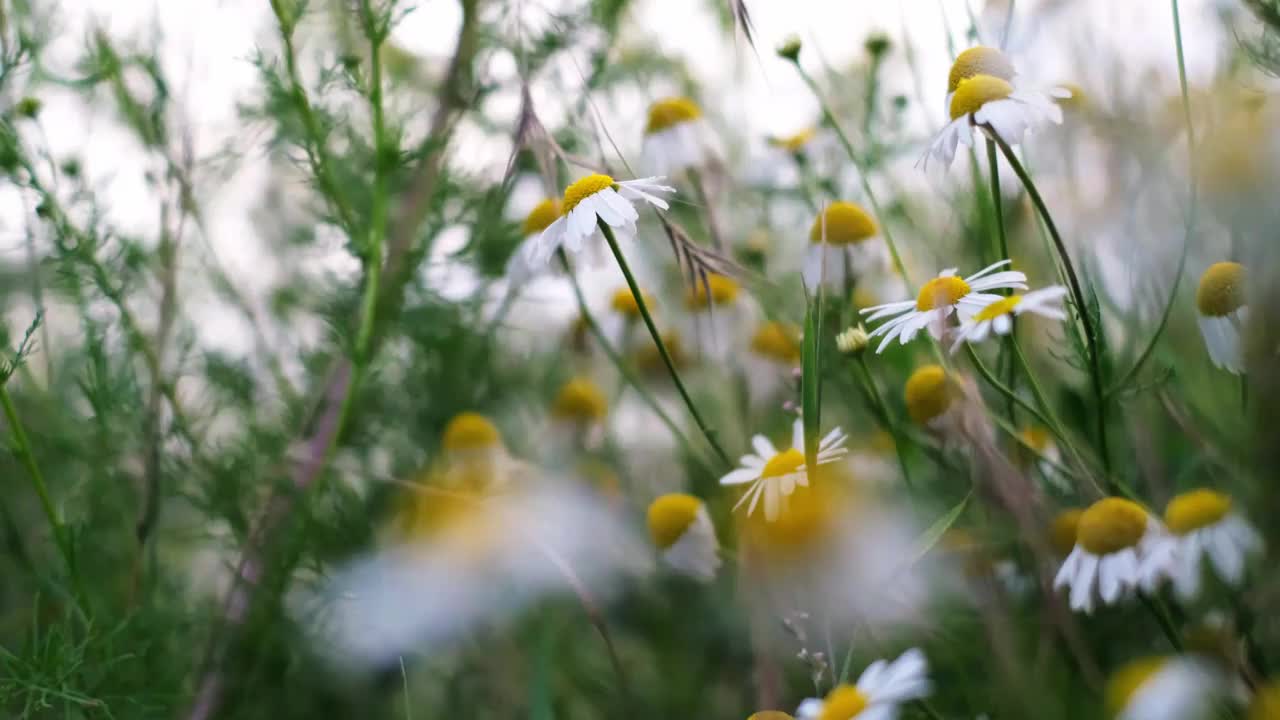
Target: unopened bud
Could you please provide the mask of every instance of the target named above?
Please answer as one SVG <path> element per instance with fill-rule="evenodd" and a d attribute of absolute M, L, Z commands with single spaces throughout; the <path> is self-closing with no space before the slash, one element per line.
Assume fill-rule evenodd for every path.
<path fill-rule="evenodd" d="M 798 56 L 802 46 L 800 38 L 796 35 L 790 35 L 784 39 L 782 43 L 777 47 L 776 51 L 779 56 L 794 62 L 798 61 Z"/>
<path fill-rule="evenodd" d="M 837 347 L 840 352 L 849 355 L 859 355 L 865 351 L 870 341 L 869 334 L 862 325 L 851 327 L 838 334 L 836 338 Z"/>

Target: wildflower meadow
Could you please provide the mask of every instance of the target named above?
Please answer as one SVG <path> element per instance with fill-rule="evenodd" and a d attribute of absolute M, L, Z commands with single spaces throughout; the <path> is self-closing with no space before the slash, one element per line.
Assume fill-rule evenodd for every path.
<path fill-rule="evenodd" d="M 1280 310 L 1280 60 L 1280 0 L 172 0 L 166 3 L 0 0 L 0 718 L 878 720 L 882 719 L 1280 720 L 1280 531 Z"/>

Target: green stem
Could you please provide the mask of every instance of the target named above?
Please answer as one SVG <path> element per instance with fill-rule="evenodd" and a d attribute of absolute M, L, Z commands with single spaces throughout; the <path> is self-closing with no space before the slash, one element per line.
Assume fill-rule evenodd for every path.
<path fill-rule="evenodd" d="M 1162 631 L 1174 649 L 1180 653 L 1183 649 L 1183 642 L 1171 619 L 1168 609 L 1160 599 L 1140 591 L 1137 595 L 1144 606 L 1156 620 Z"/>
<path fill-rule="evenodd" d="M 728 467 L 732 467 L 733 463 L 716 438 L 714 433 L 702 417 L 679 375 L 669 352 L 663 341 L 644 300 L 642 293 L 627 263 L 610 226 L 598 218 L 597 223 L 602 232 L 636 302 L 637 307 L 679 394 L 689 410 L 691 416 L 720 460 Z"/>
<path fill-rule="evenodd" d="M 1100 329 L 1095 327 L 1085 300 L 1083 289 L 1062 238 L 1043 199 L 1031 178 L 1006 142 L 993 132 L 990 136 L 998 146 L 1026 189 L 1050 234 L 1067 278 L 1088 349 L 1091 385 L 1095 401 L 1096 430 L 1098 435 L 1099 451 L 1106 474 L 1110 476 L 1110 462 L 1107 429 L 1107 405 L 1103 382 L 1098 333 Z"/>
<path fill-rule="evenodd" d="M 904 443 L 906 439 L 899 434 L 897 420 L 890 414 L 889 409 L 883 398 L 866 362 L 865 357 L 859 356 L 856 361 L 862 372 L 862 380 L 875 412 L 880 418 L 883 425 L 892 438 L 895 446 L 895 451 L 903 476 L 905 484 L 909 490 L 913 485 L 905 453 Z"/>
<path fill-rule="evenodd" d="M 870 184 L 867 174 L 857 153 L 830 108 L 816 82 L 803 68 L 797 60 L 792 62 L 801 77 L 811 90 L 820 104 L 824 117 L 839 139 L 858 175 L 864 192 L 871 206 L 894 263 L 895 268 L 907 284 L 909 289 L 913 288 L 894 241 L 885 215 Z"/>
<path fill-rule="evenodd" d="M 0 402 L 14 441 L 16 454 L 30 477 L 44 513 L 53 533 L 55 541 L 72 578 L 76 577 L 75 559 L 69 536 L 65 527 L 59 519 L 48 491 L 44 476 L 35 459 L 34 452 L 6 385 L 0 383 Z"/>
<path fill-rule="evenodd" d="M 986 142 L 987 157 L 990 179 L 991 206 L 993 211 L 998 241 L 997 261 L 1011 259 L 1003 215 L 997 153 L 995 144 L 988 138 Z M 1005 382 L 1012 389 L 1016 390 L 1015 366 L 1009 359 L 1011 343 L 1016 342 L 1017 324 L 1015 323 L 1003 341 L 1000 360 L 1006 372 Z M 1010 402 L 1007 406 L 1007 412 L 1011 422 L 1017 423 L 1014 403 Z"/>

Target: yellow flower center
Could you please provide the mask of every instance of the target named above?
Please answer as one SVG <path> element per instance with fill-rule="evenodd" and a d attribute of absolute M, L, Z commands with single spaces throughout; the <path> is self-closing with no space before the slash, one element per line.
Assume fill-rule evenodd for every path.
<path fill-rule="evenodd" d="M 1089 553 L 1100 556 L 1111 554 L 1136 546 L 1146 530 L 1148 519 L 1144 509 L 1132 501 L 1116 497 L 1109 497 L 1098 501 L 1084 511 L 1079 520 L 1077 531 L 1077 541 Z"/>
<path fill-rule="evenodd" d="M 791 364 L 798 363 L 800 359 L 800 350 L 798 341 L 799 333 L 795 328 L 781 323 L 769 322 L 761 326 L 751 341 L 751 349 L 758 354 L 772 359 Z"/>
<path fill-rule="evenodd" d="M 1066 90 L 1071 94 L 1066 98 L 1054 98 L 1056 103 L 1066 109 L 1079 111 L 1088 106 L 1088 97 L 1080 85 L 1073 83 L 1061 83 L 1057 86 Z"/>
<path fill-rule="evenodd" d="M 974 315 L 974 321 L 983 321 L 992 320 L 1003 315 L 1010 314 L 1013 310 L 1022 300 L 1023 296 L 1018 294 L 1014 294 L 999 300 L 991 303 Z"/>
<path fill-rule="evenodd" d="M 943 414 L 951 405 L 953 393 L 950 380 L 940 365 L 927 365 L 916 370 L 907 381 L 905 388 L 905 401 L 910 417 L 918 424 L 924 424 Z"/>
<path fill-rule="evenodd" d="M 702 113 L 697 104 L 689 98 L 680 97 L 662 99 L 656 102 L 650 107 L 645 133 L 650 134 L 662 131 L 680 123 L 693 121 L 701 117 Z"/>
<path fill-rule="evenodd" d="M 1241 264 L 1233 262 L 1221 262 L 1211 265 L 1203 274 L 1198 287 L 1196 298 L 1198 309 L 1202 315 L 1220 317 L 1232 313 L 1244 305 L 1244 268 Z"/>
<path fill-rule="evenodd" d="M 916 309 L 922 312 L 953 305 L 966 295 L 971 292 L 970 286 L 961 278 L 957 276 L 945 276 L 934 278 L 925 283 L 918 294 Z"/>
<path fill-rule="evenodd" d="M 1137 692 L 1164 666 L 1166 659 L 1162 657 L 1149 657 L 1130 662 L 1114 673 L 1108 681 L 1104 697 L 1108 717 L 1114 718 L 1120 715 Z"/>
<path fill-rule="evenodd" d="M 1079 524 L 1084 511 L 1076 508 L 1061 511 L 1054 519 L 1050 529 L 1050 541 L 1054 549 L 1059 555 L 1066 556 L 1072 551 L 1077 541 Z"/>
<path fill-rule="evenodd" d="M 775 455 L 766 462 L 761 474 L 761 478 L 772 478 L 782 476 L 796 472 L 805 462 L 805 457 L 802 451 L 794 448 L 790 448 Z"/>
<path fill-rule="evenodd" d="M 1032 426 L 1024 429 L 1019 435 L 1025 443 L 1038 452 L 1044 453 L 1052 446 L 1052 436 L 1047 429 L 1037 426 Z"/>
<path fill-rule="evenodd" d="M 611 299 L 611 309 L 626 317 L 633 319 L 640 316 L 639 305 L 629 287 L 624 287 L 615 291 Z M 647 306 L 652 306 L 653 298 L 645 291 L 641 289 L 641 294 Z"/>
<path fill-rule="evenodd" d="M 950 115 L 953 120 L 975 112 L 988 102 L 1007 98 L 1013 91 L 1012 85 L 1003 79 L 988 75 L 976 75 L 960 82 L 952 97 L 950 105 Z"/>
<path fill-rule="evenodd" d="M 821 466 L 810 478 L 810 486 L 798 486 L 791 495 L 786 497 L 779 513 L 772 521 L 764 513 L 758 511 L 743 518 L 745 532 L 752 545 L 764 554 L 764 559 L 776 563 L 783 568 L 792 568 L 799 557 L 824 552 L 830 547 L 829 540 L 841 508 L 846 506 L 835 485 L 838 480 L 828 477 L 829 482 L 823 482 L 825 466 Z"/>
<path fill-rule="evenodd" d="M 877 227 L 874 221 L 860 206 L 850 202 L 838 201 L 828 206 L 824 212 L 813 223 L 810 235 L 811 242 L 816 243 L 825 242 L 834 245 L 846 245 L 860 242 L 876 235 Z"/>
<path fill-rule="evenodd" d="M 824 699 L 822 709 L 818 716 L 818 720 L 850 720 L 866 709 L 869 703 L 869 698 L 855 686 L 843 684 L 833 689 Z"/>
<path fill-rule="evenodd" d="M 1258 689 L 1249 707 L 1248 720 L 1280 720 L 1280 682 L 1274 682 Z"/>
<path fill-rule="evenodd" d="M 444 430 L 442 444 L 447 452 L 463 452 L 473 450 L 494 448 L 501 445 L 501 436 L 495 425 L 485 416 L 472 412 L 464 412 L 451 419 Z"/>
<path fill-rule="evenodd" d="M 595 383 L 585 378 L 573 378 L 563 385 L 553 403 L 551 410 L 553 415 L 562 419 L 586 422 L 598 421 L 603 419 L 607 413 L 608 405 L 603 393 Z"/>
<path fill-rule="evenodd" d="M 558 199 L 544 199 L 529 212 L 522 224 L 522 234 L 527 236 L 542 232 L 561 216 L 560 203 Z"/>
<path fill-rule="evenodd" d="M 648 507 L 647 522 L 651 538 L 655 546 L 662 550 L 666 550 L 679 540 L 696 519 L 703 506 L 702 501 L 691 495 L 679 493 L 660 496 Z"/>
<path fill-rule="evenodd" d="M 615 181 L 610 176 L 602 174 L 592 174 L 575 181 L 565 189 L 561 211 L 563 215 L 567 215 L 584 199 L 614 185 Z"/>
<path fill-rule="evenodd" d="M 718 274 L 709 274 L 705 276 L 706 284 L 696 279 L 693 287 L 686 297 L 686 303 L 689 308 L 697 310 L 706 307 L 709 296 L 711 304 L 718 305 L 727 305 L 733 303 L 736 299 L 740 290 L 738 283 L 726 276 Z"/>
<path fill-rule="evenodd" d="M 1008 81 L 1012 80 L 1015 74 L 1014 66 L 1005 54 L 998 49 L 982 46 L 977 46 L 963 51 L 955 60 L 950 70 L 948 82 L 948 93 L 955 92 L 964 80 L 980 75 L 990 76 Z"/>
<path fill-rule="evenodd" d="M 1175 496 L 1167 505 L 1164 514 L 1166 523 L 1172 532 L 1183 535 L 1207 526 L 1214 525 L 1223 519 L 1231 509 L 1231 499 L 1228 495 L 1208 489 L 1197 489 Z"/>
<path fill-rule="evenodd" d="M 752 714 L 747 720 L 795 720 L 792 716 L 784 712 L 778 711 L 763 711 Z"/>
<path fill-rule="evenodd" d="M 790 136 L 776 137 L 768 139 L 770 144 L 791 153 L 796 153 L 803 149 L 816 135 L 816 128 L 808 128 Z"/>
<path fill-rule="evenodd" d="M 646 339 L 630 354 L 637 368 L 645 372 L 665 371 L 665 364 L 656 344 Z M 660 333 L 660 337 L 674 365 L 680 368 L 690 363 L 690 356 L 685 351 L 681 337 L 674 331 L 665 331 Z"/>

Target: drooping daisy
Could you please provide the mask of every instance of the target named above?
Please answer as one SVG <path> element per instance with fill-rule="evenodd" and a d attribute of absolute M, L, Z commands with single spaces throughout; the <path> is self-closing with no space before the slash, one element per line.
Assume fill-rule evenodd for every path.
<path fill-rule="evenodd" d="M 835 687 L 823 699 L 811 698 L 804 701 L 797 710 L 796 720 L 891 720 L 897 716 L 899 707 L 906 702 L 923 698 L 931 693 L 932 687 L 927 674 L 927 661 L 921 649 L 912 648 L 890 663 L 879 659 L 866 668 L 854 685 L 842 684 Z"/>
<path fill-rule="evenodd" d="M 1233 512 L 1230 496 L 1208 489 L 1197 489 L 1175 496 L 1166 507 L 1164 515 L 1168 532 L 1156 540 L 1145 563 L 1144 584 L 1154 586 L 1165 573 L 1169 576 L 1177 593 L 1185 599 L 1192 599 L 1198 594 L 1201 586 L 1202 561 L 1207 556 L 1219 577 L 1230 585 L 1238 585 L 1243 580 L 1247 556 L 1263 549 L 1263 542 L 1257 531 L 1241 516 Z"/>
<path fill-rule="evenodd" d="M 767 402 L 774 400 L 790 379 L 800 363 L 800 330 L 795 326 L 779 322 L 765 322 L 754 332 L 743 359 L 743 368 L 747 376 L 748 393 L 753 406 L 758 407 Z"/>
<path fill-rule="evenodd" d="M 1068 291 L 1063 286 L 1051 286 L 1022 294 L 1012 294 L 990 303 L 976 312 L 971 318 L 960 326 L 951 349 L 953 353 L 965 342 L 976 343 L 984 341 L 993 331 L 999 335 L 1007 335 L 1013 330 L 1013 319 L 1025 313 L 1030 313 L 1054 320 L 1065 321 L 1067 317 L 1061 303 Z"/>
<path fill-rule="evenodd" d="M 975 46 L 962 51 L 956 58 L 949 70 L 947 91 L 944 110 L 949 111 L 953 97 L 961 83 L 970 78 L 981 75 L 994 77 L 1012 83 L 1017 75 L 1017 71 L 1010 58 L 999 49 L 985 46 Z"/>
<path fill-rule="evenodd" d="M 766 519 L 771 521 L 777 518 L 780 509 L 797 486 L 807 486 L 809 482 L 805 461 L 803 420 L 797 418 L 793 425 L 792 441 L 789 447 L 779 451 L 764 435 L 756 435 L 751 439 L 755 454 L 747 454 L 740 459 L 742 467 L 728 473 L 719 480 L 722 485 L 751 484 L 735 509 L 748 501 L 747 514 L 753 513 L 762 496 Z M 848 436 L 837 426 L 819 441 L 817 458 L 818 464 L 830 463 L 845 455 L 847 451 L 843 446 Z"/>
<path fill-rule="evenodd" d="M 736 280 L 727 276 L 713 273 L 705 276 L 705 284 L 698 280 L 686 295 L 685 304 L 689 318 L 687 335 L 692 336 L 699 351 L 703 356 L 718 360 L 726 360 L 732 349 L 732 341 L 744 335 L 755 313 Z"/>
<path fill-rule="evenodd" d="M 1062 109 L 1054 99 L 1069 96 L 1069 92 L 1058 87 L 1046 92 L 1019 88 L 1003 78 L 991 75 L 979 74 L 960 80 L 948 103 L 950 122 L 942 128 L 932 141 L 921 163 L 926 165 L 930 157 L 935 158 L 948 167 L 952 163 L 958 146 L 974 147 L 974 129 L 996 136 L 1009 145 L 1020 144 L 1027 132 L 1047 123 L 1061 124 L 1063 119 Z"/>
<path fill-rule="evenodd" d="M 681 493 L 671 493 L 659 497 L 650 504 L 647 513 L 647 523 L 651 539 L 661 554 L 662 561 L 676 571 L 703 582 L 711 582 L 720 566 L 719 548 L 713 524 L 703 502 L 695 496 Z"/>
<path fill-rule="evenodd" d="M 520 469 L 521 464 L 509 456 L 497 427 L 489 418 L 474 412 L 463 412 L 452 418 L 446 426 L 441 439 L 445 459 L 440 484 L 450 487 L 470 487 L 482 489 L 492 486 L 501 486 L 511 479 L 512 474 Z"/>
<path fill-rule="evenodd" d="M 909 417 L 917 424 L 935 430 L 942 430 L 949 425 L 961 393 L 954 385 L 954 381 L 941 366 L 932 364 L 920 367 L 909 377 L 904 389 L 904 398 Z"/>
<path fill-rule="evenodd" d="M 670 206 L 658 194 L 675 192 L 675 188 L 661 184 L 662 177 L 651 177 L 625 181 L 616 181 L 608 175 L 592 174 L 575 181 L 565 189 L 560 215 L 538 235 L 525 241 L 516 252 L 520 259 L 514 269 L 524 278 L 544 270 L 556 251 L 561 249 L 570 254 L 577 254 L 588 248 L 602 257 L 599 241 L 587 246 L 590 241 L 603 239 L 597 224 L 601 222 L 613 229 L 620 242 L 635 238 L 638 214 L 632 202 L 643 201 L 665 210 Z"/>
<path fill-rule="evenodd" d="M 885 266 L 887 257 L 887 247 L 879 237 L 876 223 L 864 209 L 851 202 L 838 201 L 830 204 L 815 220 L 810 230 L 810 244 L 804 261 L 803 276 L 807 287 L 816 289 L 821 281 L 834 288 L 842 288 L 850 274 L 858 276 L 872 269 Z"/>
<path fill-rule="evenodd" d="M 644 133 L 643 154 L 648 168 L 657 175 L 664 176 L 673 175 L 689 168 L 697 168 L 705 165 L 710 153 L 708 132 L 699 106 L 691 99 L 684 97 L 673 97 L 660 100 L 651 105 Z"/>
<path fill-rule="evenodd" d="M 554 198 L 547 198 L 538 203 L 526 216 L 521 225 L 523 241 L 507 262 L 506 273 L 509 280 L 513 285 L 519 285 L 531 278 L 534 273 L 530 263 L 530 255 L 535 247 L 535 239 L 561 216 L 561 202 Z"/>
<path fill-rule="evenodd" d="M 904 345 L 914 339 L 920 330 L 927 328 L 933 337 L 941 339 L 946 326 L 945 322 L 953 312 L 957 314 L 962 325 L 989 304 L 1002 300 L 1003 296 L 986 292 L 997 289 L 1027 290 L 1025 273 L 1011 270 L 992 272 L 1008 264 L 1008 259 L 994 264 L 964 279 L 956 275 L 956 268 L 945 269 L 936 277 L 925 283 L 915 300 L 900 301 L 871 307 L 861 311 L 869 322 L 895 316 L 872 331 L 871 337 L 885 336 L 876 351 L 881 353 L 893 339 L 897 338 Z"/>
<path fill-rule="evenodd" d="M 1206 661 L 1193 655 L 1143 658 L 1124 665 L 1109 678 L 1105 691 L 1105 701 L 1108 717 L 1118 720 L 1203 720 L 1210 716 L 1224 689 L 1222 676 Z"/>
<path fill-rule="evenodd" d="M 1140 560 L 1145 556 L 1159 530 L 1156 524 L 1139 504 L 1116 496 L 1094 502 L 1080 517 L 1077 528 L 1076 545 L 1063 563 L 1054 581 L 1055 589 L 1070 588 L 1069 602 L 1072 609 L 1091 614 L 1099 598 L 1107 606 L 1118 601 L 1139 585 L 1142 571 Z"/>
<path fill-rule="evenodd" d="M 1201 277 L 1196 297 L 1200 328 L 1213 364 L 1222 369 L 1237 374 L 1244 373 L 1244 357 L 1242 335 L 1248 313 L 1248 307 L 1245 303 L 1245 270 L 1241 264 L 1233 262 L 1219 262 L 1210 266 Z"/>

